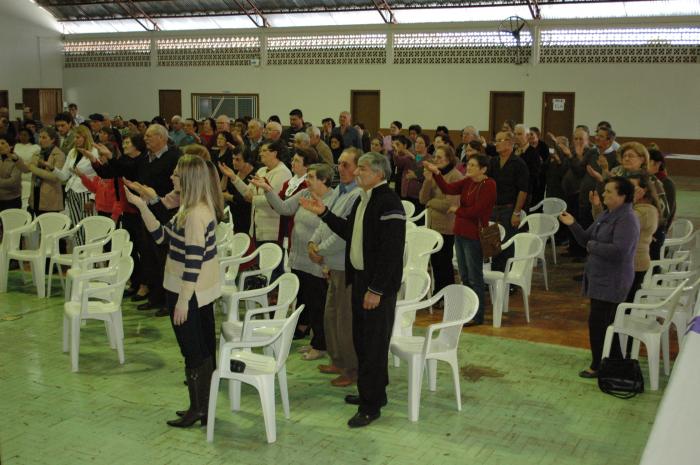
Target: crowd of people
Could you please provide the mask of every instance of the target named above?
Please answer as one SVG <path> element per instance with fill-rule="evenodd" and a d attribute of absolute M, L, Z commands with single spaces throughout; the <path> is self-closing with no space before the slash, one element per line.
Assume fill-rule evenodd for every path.
<path fill-rule="evenodd" d="M 631 142 L 620 145 L 610 123 L 601 121 L 592 133 L 586 125 L 576 126 L 571 144 L 567 136 L 541 133 L 539 129 L 507 120 L 491 142 L 482 137 L 474 126 L 466 126 L 457 145 L 446 127 L 439 125 L 432 140 L 417 123 L 404 130 L 401 121 L 392 121 L 388 134 L 370 134 L 361 124 L 353 125 L 350 112 L 323 119 L 318 127 L 306 122 L 300 109 L 291 110 L 287 128 L 276 115 L 264 121 L 247 117 L 233 120 L 224 115 L 199 121 L 174 115 L 168 124 L 159 116 L 148 122 L 94 113 L 84 120 L 72 103 L 67 112 L 57 114 L 52 125 L 42 126 L 28 111 L 20 121 L 10 122 L 6 108 L 0 108 L 0 210 L 25 207 L 34 214 L 66 211 L 74 224 L 92 214 L 108 216 L 128 231 L 134 244 L 132 255 L 135 265 L 126 294 L 140 304 L 136 308 L 170 318 L 185 361 L 191 405 L 171 426 L 188 426 L 206 419 L 206 402 L 215 356 L 215 325 L 212 304 L 221 294 L 214 231 L 226 204 L 231 211 L 234 232 L 248 233 L 256 245 L 288 242 L 289 266 L 301 282 L 297 302 L 306 306 L 294 338 L 313 337 L 302 349 L 304 361 L 330 359 L 318 371 L 334 375 L 332 386 L 358 385 L 358 395 L 346 395 L 345 402 L 359 406 L 357 414 L 347 423 L 352 427 L 366 426 L 378 417 L 386 399 L 388 345 L 402 276 L 406 217 L 402 201 L 413 203 L 416 214 L 428 208 L 427 225 L 444 236 L 443 249 L 431 256 L 435 293 L 456 281 L 451 259 L 456 251 L 460 282 L 476 291 L 480 306 L 471 326 L 484 323 L 484 282 L 479 231 L 492 220 L 506 228 L 506 240 L 518 232 L 523 212 L 547 196 L 565 199 L 568 211 L 559 218 L 564 225 L 556 239 L 575 260 L 585 261 L 584 291 L 591 300 L 589 327 L 593 363 L 579 376 L 596 377 L 606 328 L 612 322 L 617 304 L 633 298 L 652 259 L 656 259 L 675 214 L 675 189 L 658 148 Z M 513 253 L 512 247 L 493 257 L 492 268 L 502 272 Z M 272 273 L 273 280 L 283 273 L 282 265 Z"/>

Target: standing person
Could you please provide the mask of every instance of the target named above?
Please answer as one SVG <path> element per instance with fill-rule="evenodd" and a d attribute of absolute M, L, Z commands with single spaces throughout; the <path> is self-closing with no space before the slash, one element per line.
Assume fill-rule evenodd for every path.
<path fill-rule="evenodd" d="M 185 362 L 185 372 L 187 380 L 190 406 L 181 418 L 166 422 L 171 427 L 189 427 L 198 421 L 206 425 L 210 382 L 214 366 L 212 350 L 216 343 L 214 314 L 213 309 L 214 302 L 221 294 L 221 290 L 215 232 L 217 221 L 223 217 L 223 207 L 220 187 L 210 175 L 207 162 L 198 157 L 188 155 L 180 158 L 171 177 L 175 190 L 180 191 L 180 206 L 174 217 L 165 225 L 159 223 L 145 201 L 130 191 L 126 191 L 127 198 L 140 212 L 148 230 L 158 244 L 168 244 L 169 252 L 165 265 L 163 286 L 166 291 L 165 296 L 172 326 Z"/>
<path fill-rule="evenodd" d="M 332 118 L 328 117 L 322 120 L 321 137 L 326 144 L 330 146 L 330 138 L 336 126 L 335 122 Z"/>
<path fill-rule="evenodd" d="M 317 366 L 322 373 L 339 375 L 331 381 L 331 385 L 338 387 L 348 386 L 357 381 L 357 358 L 353 341 L 352 323 L 353 319 L 351 295 L 351 286 L 346 286 L 345 260 L 346 248 L 345 240 L 333 232 L 326 223 L 321 222 L 312 236 L 307 246 L 308 255 L 312 262 L 322 265 L 328 274 L 328 287 L 324 317 L 324 326 L 327 350 L 332 364 Z M 353 147 L 345 150 L 340 157 L 338 165 L 339 183 L 334 189 L 330 202 L 330 212 L 341 218 L 347 218 L 360 193 L 360 189 L 355 181 L 355 173 L 361 152 Z"/>
<path fill-rule="evenodd" d="M 425 168 L 432 173 L 435 181 L 440 189 L 446 194 L 459 195 L 459 206 L 456 210 L 454 227 L 456 250 L 460 276 L 462 283 L 469 286 L 477 295 L 479 299 L 479 305 L 477 313 L 473 320 L 475 325 L 483 325 L 484 317 L 484 292 L 483 259 L 479 234 L 479 229 L 487 225 L 493 211 L 497 196 L 497 189 L 496 182 L 485 174 L 489 166 L 489 158 L 485 155 L 475 155 L 467 162 L 465 178 L 453 183 L 448 183 L 437 166 L 426 163 Z"/>
<path fill-rule="evenodd" d="M 516 124 L 514 131 L 514 143 L 515 141 L 514 153 L 526 163 L 529 175 L 527 192 L 528 196 L 525 206 L 533 205 L 533 197 L 539 189 L 539 181 L 542 164 L 539 154 L 531 147 L 528 140 L 529 132 L 524 124 Z"/>
<path fill-rule="evenodd" d="M 361 136 L 359 132 L 352 124 L 352 117 L 349 111 L 342 111 L 339 116 L 339 126 L 334 129 L 333 133 L 341 136 L 343 140 L 343 147 L 349 147 L 353 146 L 363 151 Z"/>
<path fill-rule="evenodd" d="M 528 193 L 529 173 L 526 163 L 513 153 L 514 141 L 513 133 L 507 132 L 500 132 L 496 135 L 495 142 L 496 150 L 499 156 L 491 158 L 489 169 L 487 175 L 496 182 L 497 192 L 496 202 L 492 214 L 492 220 L 502 225 L 506 231 L 505 242 L 516 233 L 521 221 L 521 212 L 525 205 Z M 504 271 L 507 259 L 513 257 L 514 247 L 510 247 L 494 257 L 492 261 L 492 269 L 498 271 Z"/>
<path fill-rule="evenodd" d="M 213 118 L 208 117 L 203 119 L 200 126 L 201 128 L 199 135 L 199 137 L 203 145 L 204 145 L 209 149 L 211 149 L 215 142 L 215 138 L 216 136 L 215 132 L 216 124 Z"/>
<path fill-rule="evenodd" d="M 337 164 L 340 156 L 346 148 L 343 141 L 343 138 L 337 134 L 331 134 L 329 141 L 329 146 L 331 150 L 334 164 Z"/>
<path fill-rule="evenodd" d="M 300 286 L 297 298 L 297 305 L 304 304 L 308 314 L 305 322 L 313 332 L 309 350 L 303 354 L 302 359 L 308 361 L 320 359 L 326 355 L 326 341 L 324 327 L 324 310 L 328 285 L 321 264 L 312 261 L 307 252 L 307 246 L 320 223 L 320 218 L 309 211 L 299 207 L 300 199 L 320 198 L 325 206 L 330 206 L 332 198 L 331 182 L 334 174 L 333 169 L 328 164 L 318 163 L 309 166 L 306 175 L 306 183 L 307 187 L 285 198 L 275 193 L 264 178 L 253 178 L 252 183 L 265 191 L 265 197 L 275 211 L 284 216 L 294 216 L 293 227 L 290 234 L 289 263 L 291 270 L 299 279 Z M 300 154 L 296 154 L 293 159 L 293 166 L 300 161 L 294 161 Z"/>
<path fill-rule="evenodd" d="M 668 218 L 665 225 L 660 225 L 654 235 L 650 248 L 650 256 L 652 260 L 658 260 L 660 257 L 660 251 L 665 240 L 666 234 L 672 223 L 675 217 L 676 211 L 676 188 L 674 183 L 669 176 L 665 168 L 665 157 L 661 151 L 656 148 L 651 148 L 648 150 L 650 158 L 647 171 L 651 175 L 655 176 L 661 183 L 665 192 L 668 205 Z"/>
<path fill-rule="evenodd" d="M 420 191 L 420 201 L 429 211 L 427 227 L 440 233 L 443 238 L 443 245 L 441 250 L 430 256 L 431 264 L 435 280 L 434 293 L 438 292 L 449 284 L 454 284 L 454 270 L 452 262 L 455 240 L 455 214 L 460 204 L 460 195 L 448 195 L 436 184 L 436 178 L 433 173 L 431 164 L 425 162 L 424 167 L 425 180 Z M 456 168 L 457 158 L 453 149 L 447 145 L 435 150 L 434 156 L 435 160 L 434 165 L 444 181 L 450 184 L 462 180 L 463 176 Z"/>
<path fill-rule="evenodd" d="M 535 183 L 531 188 L 531 196 L 530 205 L 537 205 L 544 197 L 546 187 L 547 175 L 546 168 L 548 164 L 549 156 L 549 148 L 545 142 L 540 139 L 541 134 L 539 128 L 535 127 L 530 127 L 527 134 L 528 144 L 523 157 L 526 161 L 532 158 L 539 167 L 539 173 L 537 177 L 533 179 L 533 172 L 531 168 L 530 173 L 531 181 Z"/>
<path fill-rule="evenodd" d="M 58 147 L 58 133 L 51 128 L 44 128 L 39 133 L 39 144 L 41 149 L 39 155 L 34 157 L 30 163 L 26 163 L 20 158 L 19 163 L 20 169 L 24 172 L 32 172 L 31 187 L 29 202 L 29 209 L 35 216 L 48 212 L 58 212 L 64 210 L 64 195 L 61 180 L 54 172 L 55 168 L 61 169 L 64 165 L 66 157 Z"/>
<path fill-rule="evenodd" d="M 68 154 L 65 162 L 61 168 L 54 168 L 53 172 L 61 181 L 65 182 L 66 206 L 73 226 L 77 225 L 83 218 L 94 215 L 94 195 L 83 184 L 79 175 L 74 172 L 75 167 L 79 169 L 81 173 L 90 178 L 94 177 L 96 173 L 92 166 L 90 158 L 84 156 L 80 149 L 84 149 L 90 152 L 93 158 L 98 158 L 98 151 L 94 146 L 93 139 L 89 129 L 84 126 L 80 126 L 75 129 L 75 146 Z M 76 245 L 82 245 L 84 240 L 84 234 L 81 229 L 76 236 L 77 240 Z"/>
<path fill-rule="evenodd" d="M 219 168 L 223 175 L 221 182 L 224 200 L 229 207 L 232 217 L 234 221 L 233 228 L 234 233 L 242 233 L 249 234 L 251 223 L 251 210 L 252 206 L 235 187 L 230 180 L 231 178 L 225 174 L 225 168 Z M 245 184 L 249 184 L 256 171 L 257 167 L 254 161 L 246 158 L 250 153 L 246 151 L 233 155 L 231 167 L 224 162 L 221 163 L 225 166 L 232 169 L 237 177 L 241 179 Z"/>
<path fill-rule="evenodd" d="M 347 423 L 351 428 L 364 427 L 380 417 L 380 409 L 387 403 L 386 388 L 388 381 L 388 349 L 394 318 L 396 299 L 401 283 L 405 242 L 406 218 L 400 199 L 388 186 L 387 181 L 391 175 L 390 165 L 384 155 L 372 152 L 361 156 L 355 174 L 358 185 L 362 188 L 361 196 L 355 203 L 347 220 L 334 215 L 319 199 L 300 199 L 300 204 L 305 208 L 319 215 L 329 228 L 347 242 L 345 263 L 347 284 L 352 284 L 353 338 L 358 361 L 358 375 L 357 384 L 359 395 L 347 395 L 344 402 L 358 406 L 358 411 Z"/>
<path fill-rule="evenodd" d="M 60 148 L 64 154 L 68 154 L 75 144 L 75 139 L 74 120 L 70 112 L 58 113 L 54 120 L 55 128 L 60 136 Z"/>
<path fill-rule="evenodd" d="M 22 205 L 22 192 L 21 177 L 22 173 L 21 168 L 17 165 L 18 157 L 12 155 L 12 149 L 9 143 L 11 139 L 7 134 L 0 136 L 0 211 L 13 208 L 18 210 Z"/>
<path fill-rule="evenodd" d="M 14 153 L 21 159 L 23 163 L 18 165 L 23 172 L 21 181 L 22 187 L 22 193 L 21 197 L 22 201 L 22 208 L 26 209 L 29 204 L 29 199 L 31 191 L 31 173 L 24 167 L 34 159 L 39 156 L 41 149 L 39 145 L 34 144 L 30 131 L 24 128 L 23 128 L 18 131 L 18 141 L 14 147 Z"/>
<path fill-rule="evenodd" d="M 581 378 L 597 378 L 600 365 L 605 335 L 608 326 L 613 323 L 618 304 L 625 301 L 634 281 L 634 260 L 635 252 L 640 235 L 639 221 L 633 212 L 634 186 L 629 180 L 621 177 L 613 177 L 606 182 L 603 200 L 607 210 L 597 218 L 591 226 L 584 230 L 567 211 L 560 215 L 560 221 L 571 229 L 577 241 L 588 250 L 589 255 L 585 267 L 583 285 L 585 295 L 591 299 L 589 318 L 589 335 L 592 357 L 590 367 L 578 373 Z M 623 358 L 616 335 L 611 346 L 611 358 Z"/>
<path fill-rule="evenodd" d="M 297 133 L 305 132 L 305 124 L 302 111 L 299 109 L 292 109 L 289 114 L 289 121 L 290 125 L 287 129 L 283 131 L 282 140 L 286 143 L 287 147 L 292 152 L 294 148 L 294 139 Z"/>

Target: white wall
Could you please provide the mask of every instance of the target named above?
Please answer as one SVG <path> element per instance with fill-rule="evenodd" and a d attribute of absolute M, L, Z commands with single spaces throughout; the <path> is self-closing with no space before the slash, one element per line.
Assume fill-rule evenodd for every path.
<path fill-rule="evenodd" d="M 575 123 L 594 125 L 602 119 L 611 121 L 619 134 L 629 136 L 700 139 L 700 120 L 696 116 L 699 110 L 700 94 L 696 64 L 571 64 L 542 64 L 536 65 L 335 65 L 197 68 L 65 69 L 64 74 L 64 99 L 78 102 L 82 114 L 100 111 L 148 120 L 158 112 L 158 89 L 181 89 L 183 115 L 191 114 L 191 93 L 209 92 L 260 93 L 260 117 L 279 114 L 284 120 L 290 109 L 300 107 L 308 120 L 316 124 L 325 116 L 337 117 L 338 113 L 350 107 L 350 90 L 381 90 L 381 125 L 387 128 L 391 120 L 397 119 L 407 124 L 416 122 L 429 129 L 443 123 L 453 130 L 470 123 L 485 131 L 488 127 L 489 91 L 525 91 L 525 124 L 540 126 L 541 120 L 542 92 L 576 92 Z"/>
<path fill-rule="evenodd" d="M 61 48 L 61 38 L 56 21 L 46 12 L 27 0 L 3 0 L 0 18 L 0 41 L 3 45 L 2 52 L 2 66 L 0 66 L 0 89 L 9 91 L 10 111 L 11 117 L 18 117 L 22 114 L 21 110 L 14 110 L 14 104 L 22 101 L 22 88 L 63 88 L 63 66 Z"/>

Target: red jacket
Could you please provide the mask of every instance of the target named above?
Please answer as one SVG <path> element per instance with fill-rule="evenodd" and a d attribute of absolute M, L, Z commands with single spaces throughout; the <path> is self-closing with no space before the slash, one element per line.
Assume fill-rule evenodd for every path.
<path fill-rule="evenodd" d="M 487 226 L 496 200 L 496 184 L 494 180 L 489 178 L 477 183 L 468 178 L 448 184 L 440 174 L 433 177 L 443 193 L 450 195 L 460 195 L 460 205 L 455 214 L 454 234 L 474 240 L 479 240 L 479 226 Z"/>
<path fill-rule="evenodd" d="M 131 213 L 136 213 L 136 208 L 129 204 L 124 193 L 124 187 L 122 179 L 118 177 L 119 200 L 116 199 L 116 195 L 114 183 L 114 179 L 103 179 L 98 176 L 90 178 L 82 174 L 80 177 L 83 184 L 90 192 L 95 193 L 95 204 L 97 212 L 104 212 L 111 213 L 111 217 L 115 223 L 117 222 L 124 211 Z"/>

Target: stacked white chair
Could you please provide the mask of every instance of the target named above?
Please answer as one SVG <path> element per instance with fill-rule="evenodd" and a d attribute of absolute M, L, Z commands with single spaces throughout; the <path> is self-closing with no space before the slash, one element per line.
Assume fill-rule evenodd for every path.
<path fill-rule="evenodd" d="M 557 264 L 555 234 L 559 228 L 559 221 L 558 219 L 559 215 L 567 210 L 567 205 L 565 201 L 559 198 L 553 197 L 546 197 L 536 205 L 530 208 L 529 212 L 537 211 L 541 206 L 542 210 L 542 214 L 547 215 L 554 219 L 554 220 L 557 225 L 557 230 L 546 239 L 543 238 L 545 249 L 548 241 L 550 241 L 551 245 L 554 264 Z"/>
<path fill-rule="evenodd" d="M 33 281 L 36 287 L 38 296 L 44 298 L 46 289 L 45 280 L 45 273 L 46 259 L 52 255 L 55 236 L 67 230 L 70 225 L 70 218 L 62 213 L 44 213 L 36 218 L 31 223 L 13 230 L 8 240 L 8 245 L 0 256 L 0 292 L 6 292 L 9 266 L 9 260 L 17 260 L 21 265 L 25 262 L 30 263 Z M 21 248 L 19 236 L 23 234 L 33 234 L 40 230 L 40 241 L 37 249 L 25 249 Z"/>
<path fill-rule="evenodd" d="M 617 306 L 614 323 L 607 327 L 603 350 L 603 357 L 609 357 L 613 339 L 615 333 L 634 338 L 631 357 L 638 358 L 640 342 L 646 346 L 648 356 L 650 383 L 650 390 L 658 390 L 659 382 L 659 359 L 662 335 L 667 332 L 670 325 L 684 289 L 689 281 L 685 280 L 672 290 L 670 288 L 666 298 L 659 302 L 649 303 L 622 303 Z M 642 289 L 637 294 L 638 298 L 643 301 L 652 296 L 646 290 Z M 621 342 L 626 348 L 626 343 Z M 660 318 L 664 322 L 659 322 Z"/>
<path fill-rule="evenodd" d="M 27 211 L 19 209 L 8 209 L 0 212 L 0 223 L 3 233 L 2 242 L 0 242 L 0 256 L 7 250 L 15 250 L 19 248 L 21 236 L 22 235 L 15 232 L 17 229 L 25 227 L 32 223 L 32 217 Z"/>
<path fill-rule="evenodd" d="M 119 363 L 124 364 L 124 348 L 123 341 L 124 337 L 121 306 L 124 289 L 133 269 L 133 260 L 128 256 L 119 259 L 116 266 L 88 271 L 75 278 L 75 286 L 81 289 L 79 301 L 69 301 L 64 304 L 63 337 L 63 352 L 70 352 L 71 370 L 77 373 L 79 353 L 81 321 L 90 320 L 99 320 L 104 322 L 111 348 L 117 350 Z M 95 289 L 87 284 L 96 279 L 101 285 Z"/>
<path fill-rule="evenodd" d="M 543 248 L 542 240 L 536 235 L 529 233 L 520 233 L 515 235 L 502 245 L 502 251 L 513 245 L 515 247 L 514 256 L 507 260 L 504 272 L 490 270 L 484 271 L 484 281 L 488 285 L 493 305 L 493 327 L 500 327 L 503 313 L 508 313 L 509 295 L 508 290 L 510 285 L 518 285 L 522 290 L 526 319 L 529 324 L 529 296 L 531 289 L 532 273 L 534 261 L 540 256 Z"/>
<path fill-rule="evenodd" d="M 693 235 L 694 229 L 692 222 L 690 220 L 681 218 L 676 218 L 669 229 L 667 236 L 661 249 L 661 258 L 668 258 L 672 257 L 674 252 L 681 250 L 689 250 L 693 245 L 695 239 Z"/>
<path fill-rule="evenodd" d="M 545 289 L 548 290 L 548 279 L 546 255 L 545 253 L 547 240 L 551 240 L 552 253 L 554 262 L 556 265 L 556 249 L 554 237 L 559 228 L 559 221 L 556 217 L 545 214 L 536 213 L 528 215 L 526 217 L 520 225 L 521 228 L 528 224 L 528 232 L 537 236 L 543 241 L 543 247 L 538 257 L 542 265 L 544 279 L 545 285 Z"/>
<path fill-rule="evenodd" d="M 420 397 L 423 373 L 426 364 L 428 369 L 429 389 L 435 392 L 437 383 L 437 360 L 447 362 L 451 367 L 458 411 L 461 411 L 461 399 L 459 365 L 456 357 L 463 326 L 475 316 L 478 308 L 478 298 L 472 290 L 462 285 L 454 284 L 446 287 L 429 299 L 397 308 L 397 319 L 408 313 L 413 313 L 433 305 L 444 298 L 443 322 L 429 325 L 424 336 L 405 336 L 393 334 L 390 346 L 391 353 L 408 362 L 408 416 L 411 421 L 417 421 L 419 416 Z"/>
<path fill-rule="evenodd" d="M 403 271 L 401 287 L 399 293 L 399 298 L 396 303 L 396 310 L 392 334 L 404 336 L 412 336 L 412 330 L 416 314 L 412 312 L 405 313 L 401 316 L 398 315 L 400 307 L 413 304 L 422 300 L 428 295 L 431 285 L 431 277 L 425 270 L 409 269 Z M 394 367 L 400 367 L 400 359 L 394 355 Z"/>
<path fill-rule="evenodd" d="M 414 223 L 414 224 L 418 222 L 418 221 L 422 219 L 424 220 L 423 224 L 426 226 L 428 225 L 429 217 L 429 210 L 428 208 L 424 208 L 420 213 L 414 216 L 408 217 L 407 215 L 407 222 Z"/>
<path fill-rule="evenodd" d="M 229 241 L 225 249 L 219 250 L 217 249 L 219 261 L 222 286 L 222 298 L 219 300 L 225 313 L 229 311 L 227 304 L 227 296 L 238 291 L 236 283 L 239 267 L 243 263 L 239 259 L 248 251 L 251 241 L 249 236 L 243 233 L 236 233 Z"/>
<path fill-rule="evenodd" d="M 275 385 L 274 381 L 276 375 L 280 385 L 280 391 L 285 417 L 290 418 L 286 370 L 286 362 L 299 316 L 304 307 L 303 304 L 283 321 L 278 332 L 263 341 L 241 341 L 227 342 L 220 347 L 219 365 L 212 375 L 208 409 L 207 442 L 213 441 L 217 402 L 220 380 L 226 378 L 229 382 L 230 403 L 232 412 L 240 410 L 240 383 L 249 384 L 258 390 L 261 402 L 268 444 L 276 442 Z M 234 360 L 245 363 L 245 370 L 241 373 L 231 371 L 230 363 Z M 253 353 L 252 348 L 263 348 L 266 354 Z"/>
<path fill-rule="evenodd" d="M 402 204 L 404 209 L 406 218 L 412 218 L 415 212 L 415 205 L 409 201 L 407 200 L 402 200 Z"/>

